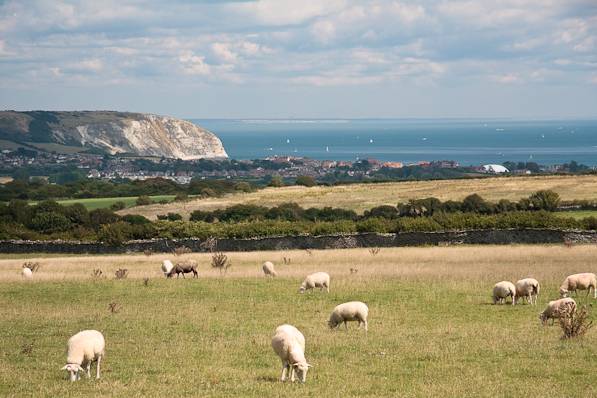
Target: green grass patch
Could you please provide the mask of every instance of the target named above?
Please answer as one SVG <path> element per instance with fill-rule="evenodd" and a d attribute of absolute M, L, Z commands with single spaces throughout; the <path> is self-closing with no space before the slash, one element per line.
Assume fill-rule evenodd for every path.
<path fill-rule="evenodd" d="M 565 218 L 567 217 L 571 217 L 575 219 L 581 219 L 589 217 L 597 217 L 597 210 L 576 210 L 574 211 L 568 211 L 556 212 L 555 214 L 559 217 Z"/>
<path fill-rule="evenodd" d="M 408 397 L 553 396 L 594 396 L 597 392 L 597 335 L 593 330 L 583 340 L 562 342 L 559 327 L 543 327 L 536 316 L 549 297 L 541 297 L 539 306 L 492 306 L 486 286 L 466 281 L 407 281 L 397 278 L 339 279 L 330 293 L 297 294 L 298 278 L 224 278 L 174 280 L 152 279 L 146 287 L 140 279 L 121 280 L 38 282 L 5 282 L 0 285 L 0 396 L 71 397 L 107 396 L 187 397 L 344 396 Z M 90 327 L 104 332 L 107 343 L 102 379 L 82 380 L 74 384 L 68 382 L 64 370 L 66 341 L 74 333 Z M 272 332 L 277 325 L 288 322 L 297 326 L 306 336 L 306 357 L 313 366 L 304 385 L 278 382 L 282 365 L 270 346 Z M 336 304 L 351 300 L 362 300 L 370 306 L 370 328 L 367 336 L 352 323 L 348 331 L 330 331 L 326 325 L 328 314 Z M 110 302 L 119 302 L 122 310 L 113 314 L 107 309 Z M 555 291 L 556 285 L 542 287 L 547 291 Z"/>
<path fill-rule="evenodd" d="M 125 203 L 126 207 L 131 207 L 135 206 L 138 197 L 111 197 L 107 198 L 99 198 L 77 199 L 72 199 L 62 200 L 56 201 L 63 205 L 71 205 L 75 203 L 80 203 L 84 205 L 88 210 L 92 210 L 100 208 L 109 208 L 113 204 L 117 202 L 121 201 Z M 175 195 L 158 195 L 149 197 L 155 202 L 166 201 L 171 202 L 175 199 Z"/>

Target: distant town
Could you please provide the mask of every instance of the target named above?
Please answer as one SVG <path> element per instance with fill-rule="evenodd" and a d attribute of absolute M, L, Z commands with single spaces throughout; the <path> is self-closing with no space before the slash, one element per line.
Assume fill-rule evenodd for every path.
<path fill-rule="evenodd" d="M 439 177 L 447 178 L 462 175 L 511 173 L 523 175 L 566 172 L 590 172 L 596 169 L 572 161 L 566 164 L 545 166 L 532 162 L 506 162 L 502 164 L 483 164 L 472 166 L 463 166 L 454 160 L 423 161 L 412 163 L 405 163 L 397 161 L 380 161 L 376 159 L 362 159 L 354 161 L 336 161 L 287 156 L 276 156 L 253 160 L 182 160 L 166 158 L 130 156 L 113 156 L 80 152 L 71 154 L 33 151 L 25 148 L 14 150 L 1 150 L 0 155 L 0 175 L 8 176 L 26 171 L 32 176 L 42 176 L 74 169 L 88 178 L 111 180 L 121 179 L 142 180 L 153 178 L 161 178 L 171 180 L 181 184 L 188 184 L 193 178 L 260 179 L 275 175 L 288 179 L 306 175 L 320 181 L 330 181 L 380 179 L 428 178 Z"/>

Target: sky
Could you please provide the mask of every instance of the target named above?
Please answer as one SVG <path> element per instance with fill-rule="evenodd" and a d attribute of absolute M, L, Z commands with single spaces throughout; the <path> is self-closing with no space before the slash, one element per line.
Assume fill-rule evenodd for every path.
<path fill-rule="evenodd" d="M 436 1 L 266 0 L 260 1 L 136 0 L 68 1 L 56 0 L 0 1 L 0 109 L 33 110 L 113 110 L 147 112 L 186 118 L 473 118 L 499 117 L 541 119 L 568 118 L 597 118 L 597 0 L 472 0 Z"/>

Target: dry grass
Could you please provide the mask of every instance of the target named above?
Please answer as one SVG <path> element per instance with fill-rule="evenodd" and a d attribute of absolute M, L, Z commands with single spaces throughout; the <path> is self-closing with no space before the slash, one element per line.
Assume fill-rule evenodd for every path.
<path fill-rule="evenodd" d="M 597 175 L 583 176 L 500 177 L 480 179 L 425 181 L 372 184 L 358 184 L 329 187 L 300 187 L 296 186 L 277 188 L 268 188 L 256 192 L 231 194 L 221 198 L 197 199 L 185 202 L 184 206 L 179 203 L 160 204 L 123 209 L 119 214 L 140 214 L 156 220 L 157 215 L 172 212 L 187 216 L 194 210 L 212 210 L 242 203 L 268 206 L 272 206 L 285 202 L 295 202 L 304 207 L 320 207 L 329 206 L 353 209 L 359 212 L 381 205 L 392 205 L 414 199 L 434 196 L 442 200 L 460 200 L 472 193 L 477 193 L 491 201 L 497 201 L 501 199 L 518 200 L 542 189 L 555 190 L 564 200 L 581 199 L 595 199 L 597 195 Z"/>
<path fill-rule="evenodd" d="M 444 281 L 449 280 L 465 280 L 483 282 L 514 279 L 524 274 L 536 278 L 543 282 L 559 283 L 569 274 L 594 269 L 594 260 L 597 256 L 597 245 L 577 245 L 570 247 L 562 245 L 534 245 L 484 246 L 469 246 L 385 248 L 373 257 L 366 248 L 330 250 L 299 250 L 256 252 L 228 252 L 226 260 L 235 265 L 226 271 L 229 278 L 263 277 L 261 266 L 265 258 L 274 262 L 281 277 L 297 277 L 324 269 L 337 277 L 350 275 L 350 268 L 359 269 L 359 278 L 396 277 L 407 279 Z M 56 257 L 50 258 L 32 256 L 29 261 L 39 262 L 42 266 L 34 276 L 33 281 L 56 281 L 90 279 L 95 269 L 101 269 L 104 275 L 114 275 L 120 269 L 126 269 L 128 279 L 164 278 L 160 268 L 163 259 L 173 260 L 174 254 L 157 253 L 150 257 L 141 254 L 129 255 L 100 255 Z M 174 262 L 197 261 L 201 278 L 220 277 L 219 269 L 212 267 L 213 253 L 191 253 L 179 256 Z M 0 258 L 0 282 L 21 281 L 22 258 Z M 292 258 L 291 265 L 284 266 L 284 258 Z"/>

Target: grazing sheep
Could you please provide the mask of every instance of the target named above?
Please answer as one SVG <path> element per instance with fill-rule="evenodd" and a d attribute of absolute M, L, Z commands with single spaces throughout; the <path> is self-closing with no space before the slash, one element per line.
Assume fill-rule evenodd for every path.
<path fill-rule="evenodd" d="M 578 290 L 587 290 L 587 298 L 590 293 L 592 287 L 594 296 L 597 300 L 597 276 L 593 273 L 580 273 L 578 274 L 569 275 L 562 284 L 559 290 L 561 297 L 566 297 L 572 292 L 576 292 L 576 295 L 578 295 Z"/>
<path fill-rule="evenodd" d="M 187 261 L 185 262 L 177 263 L 171 270 L 167 275 L 167 278 L 172 278 L 176 273 L 177 279 L 181 273 L 185 279 L 185 273 L 193 273 L 193 278 L 198 278 L 198 273 L 196 269 L 198 264 L 194 261 Z"/>
<path fill-rule="evenodd" d="M 302 333 L 292 325 L 285 324 L 276 328 L 271 344 L 274 351 L 281 359 L 283 368 L 281 377 L 281 381 L 286 381 L 288 371 L 290 374 L 290 381 L 295 382 L 295 372 L 299 380 L 304 383 L 306 380 L 306 375 L 310 366 L 307 362 L 304 355 L 305 349 L 305 339 Z"/>
<path fill-rule="evenodd" d="M 267 261 L 265 262 L 264 262 L 262 267 L 265 275 L 268 276 L 276 277 L 277 276 L 277 272 L 275 270 L 273 262 Z"/>
<path fill-rule="evenodd" d="M 526 278 L 517 281 L 515 285 L 516 289 L 516 300 L 518 301 L 526 298 L 528 303 L 532 305 L 536 305 L 537 299 L 540 289 L 540 284 L 536 279 L 532 278 Z"/>
<path fill-rule="evenodd" d="M 328 324 L 331 329 L 337 328 L 343 322 L 347 331 L 347 321 L 358 321 L 359 329 L 363 323 L 366 333 L 368 329 L 368 308 L 365 303 L 357 301 L 350 302 L 344 303 L 335 307 L 329 318 Z"/>
<path fill-rule="evenodd" d="M 319 287 L 321 292 L 324 287 L 329 294 L 330 279 L 330 275 L 325 272 L 318 272 L 308 275 L 302 283 L 299 289 L 299 291 L 301 294 L 308 290 L 314 289 L 315 287 Z"/>
<path fill-rule="evenodd" d="M 161 269 L 164 275 L 167 277 L 170 272 L 174 267 L 173 263 L 169 260 L 164 260 L 162 263 Z"/>
<path fill-rule="evenodd" d="M 560 318 L 562 314 L 568 307 L 570 311 L 575 312 L 577 307 L 576 302 L 571 298 L 568 297 L 552 301 L 549 302 L 544 311 L 539 314 L 539 318 L 544 326 L 547 324 L 548 319 L 552 319 L 552 326 L 555 319 Z"/>
<path fill-rule="evenodd" d="M 32 279 L 33 275 L 33 273 L 30 268 L 26 267 L 23 267 L 21 271 L 22 277 L 26 279 Z"/>
<path fill-rule="evenodd" d="M 69 339 L 67 345 L 67 364 L 61 369 L 69 371 L 70 377 L 70 381 L 74 382 L 80 378 L 79 371 L 84 371 L 84 367 L 86 367 L 88 377 L 91 377 L 90 372 L 91 362 L 97 361 L 96 374 L 96 378 L 100 379 L 100 366 L 101 360 L 104 355 L 105 343 L 104 336 L 99 331 L 93 330 L 85 330 L 76 334 Z"/>
<path fill-rule="evenodd" d="M 505 303 L 507 297 L 510 296 L 512 297 L 512 305 L 515 305 L 516 301 L 516 288 L 513 283 L 507 281 L 503 281 L 495 284 L 493 290 L 493 303 L 496 304 L 499 302 L 501 304 Z"/>

